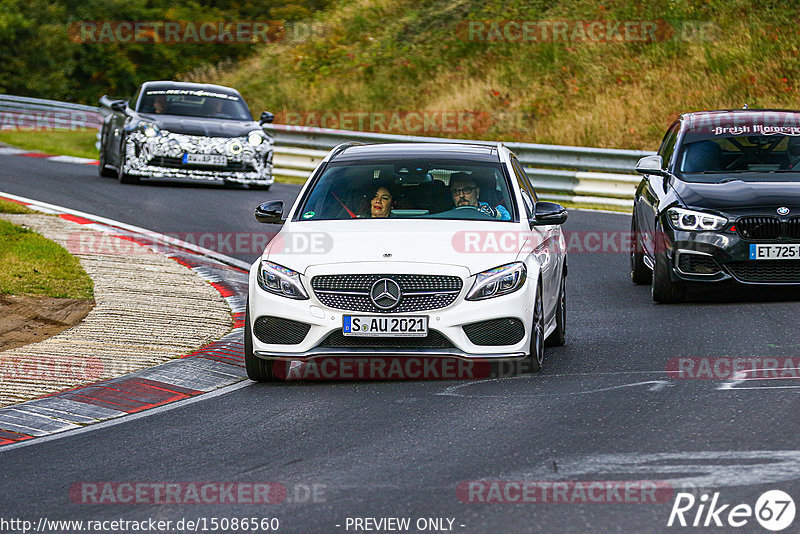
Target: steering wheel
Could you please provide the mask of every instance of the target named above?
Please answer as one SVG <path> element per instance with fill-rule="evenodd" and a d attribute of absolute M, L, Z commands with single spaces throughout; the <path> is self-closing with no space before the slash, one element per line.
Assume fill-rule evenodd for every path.
<path fill-rule="evenodd" d="M 463 206 L 459 206 L 455 208 L 457 210 L 462 209 L 466 209 L 479 210 L 479 207 L 471 205 L 465 205 Z"/>

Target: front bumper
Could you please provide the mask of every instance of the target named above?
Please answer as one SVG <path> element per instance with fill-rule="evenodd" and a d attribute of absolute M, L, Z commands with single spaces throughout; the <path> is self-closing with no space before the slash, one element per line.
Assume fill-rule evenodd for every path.
<path fill-rule="evenodd" d="M 529 277 L 524 286 L 514 293 L 481 301 L 466 301 L 464 298 L 473 281 L 466 269 L 461 268 L 461 272 L 454 272 L 453 268 L 439 265 L 393 264 L 393 273 L 429 275 L 459 275 L 464 283 L 460 293 L 453 303 L 443 308 L 425 311 L 394 314 L 380 314 L 381 317 L 404 316 L 427 316 L 429 335 L 444 341 L 444 346 L 428 347 L 416 346 L 404 341 L 412 338 L 382 338 L 396 340 L 384 342 L 382 347 L 359 347 L 357 340 L 348 346 L 326 346 L 332 335 L 337 337 L 342 330 L 344 315 L 378 315 L 356 311 L 346 311 L 326 306 L 316 298 L 308 282 L 315 273 L 301 277 L 310 297 L 308 300 L 295 300 L 275 295 L 262 289 L 257 282 L 257 270 L 260 262 L 256 261 L 251 269 L 249 283 L 251 333 L 258 318 L 275 316 L 308 325 L 308 330 L 300 342 L 291 344 L 265 343 L 253 335 L 254 354 L 262 359 L 275 360 L 312 360 L 318 358 L 353 356 L 376 357 L 384 356 L 399 357 L 437 357 L 467 360 L 515 361 L 525 359 L 528 353 L 536 292 L 536 277 Z M 520 321 L 525 330 L 520 340 L 509 345 L 477 345 L 471 342 L 462 326 L 479 322 L 506 318 Z M 365 266 L 361 272 L 368 273 L 375 266 Z M 354 266 L 350 273 L 355 274 L 360 271 Z"/>
<path fill-rule="evenodd" d="M 139 131 L 135 131 L 127 136 L 123 172 L 130 175 L 160 180 L 219 183 L 236 183 L 250 185 L 271 185 L 274 181 L 272 173 L 273 142 L 268 138 L 256 147 L 249 145 L 246 138 L 226 138 L 195 136 L 165 132 L 155 137 L 147 137 Z M 225 166 L 214 166 L 182 163 L 184 154 L 195 154 L 224 156 L 227 162 Z"/>
<path fill-rule="evenodd" d="M 800 260 L 754 260 L 750 258 L 750 247 L 754 244 L 790 244 L 799 242 L 782 238 L 771 240 L 751 240 L 742 238 L 736 231 L 729 231 L 729 224 L 724 230 L 717 232 L 710 231 L 698 232 L 679 231 L 665 226 L 665 255 L 671 266 L 671 274 L 673 281 L 693 282 L 729 282 L 745 285 L 768 285 L 773 286 L 800 285 Z"/>

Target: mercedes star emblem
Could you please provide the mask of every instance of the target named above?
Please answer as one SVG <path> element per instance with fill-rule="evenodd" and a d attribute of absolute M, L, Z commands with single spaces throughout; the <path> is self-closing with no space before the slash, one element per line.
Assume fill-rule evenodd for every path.
<path fill-rule="evenodd" d="M 370 298 L 373 304 L 380 309 L 385 310 L 389 310 L 397 306 L 401 299 L 402 294 L 399 284 L 395 281 L 389 278 L 381 278 L 374 283 L 370 290 Z"/>

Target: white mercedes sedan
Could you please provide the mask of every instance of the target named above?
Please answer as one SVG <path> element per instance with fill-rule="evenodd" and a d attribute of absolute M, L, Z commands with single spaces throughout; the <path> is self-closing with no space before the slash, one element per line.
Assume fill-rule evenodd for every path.
<path fill-rule="evenodd" d="M 494 145 L 435 143 L 362 144 L 346 143 L 335 147 L 315 170 L 286 215 L 282 201 L 263 202 L 254 212 L 258 222 L 283 224 L 280 231 L 251 268 L 245 326 L 244 353 L 248 377 L 259 382 L 284 379 L 293 365 L 346 358 L 377 359 L 450 359 L 458 361 L 521 362 L 532 372 L 541 370 L 545 346 L 565 343 L 567 257 L 561 226 L 568 217 L 564 207 L 540 200 L 516 156 L 501 143 Z"/>

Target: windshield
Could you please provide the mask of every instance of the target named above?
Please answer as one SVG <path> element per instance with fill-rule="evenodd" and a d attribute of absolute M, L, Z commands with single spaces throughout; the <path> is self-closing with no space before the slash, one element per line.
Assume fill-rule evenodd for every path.
<path fill-rule="evenodd" d="M 294 220 L 330 220 L 368 218 L 432 218 L 506 221 L 516 219 L 515 205 L 509 192 L 508 180 L 499 163 L 490 163 L 436 160 L 395 160 L 390 162 L 383 161 L 330 164 L 308 194 Z"/>
<path fill-rule="evenodd" d="M 141 97 L 137 111 L 143 113 L 236 120 L 251 120 L 249 110 L 241 98 L 233 94 L 194 90 L 174 89 L 154 89 L 148 91 Z"/>
<path fill-rule="evenodd" d="M 679 170 L 687 181 L 715 182 L 732 179 L 756 181 L 773 180 L 800 180 L 800 135 L 777 134 L 700 136 L 687 134 L 687 139 L 691 142 L 684 142 L 677 161 Z"/>

